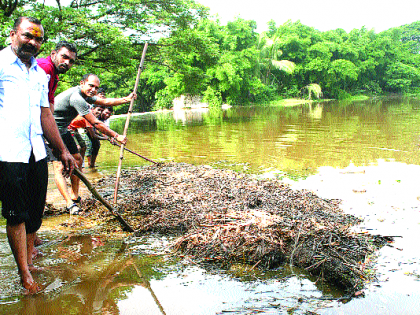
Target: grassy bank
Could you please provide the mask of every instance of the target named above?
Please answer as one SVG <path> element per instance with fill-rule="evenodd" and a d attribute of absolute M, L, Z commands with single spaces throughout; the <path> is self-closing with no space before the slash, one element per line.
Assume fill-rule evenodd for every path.
<path fill-rule="evenodd" d="M 264 105 L 275 106 L 284 106 L 286 107 L 297 106 L 305 104 L 309 104 L 313 103 L 324 102 L 334 100 L 332 99 L 323 99 L 311 100 L 307 99 L 293 98 L 282 99 L 278 98 L 280 99 L 275 99 L 270 101 L 266 103 Z M 369 99 L 371 97 L 364 95 L 355 95 L 357 96 L 352 96 L 345 100 L 354 101 L 361 101 Z M 257 105 L 262 105 L 264 104 L 259 104 Z"/>
<path fill-rule="evenodd" d="M 268 103 L 268 105 L 273 106 L 286 106 L 284 107 L 296 106 L 304 104 L 309 104 L 314 102 L 313 100 L 301 99 L 296 98 L 292 98 L 290 99 L 279 99 L 273 100 Z"/>

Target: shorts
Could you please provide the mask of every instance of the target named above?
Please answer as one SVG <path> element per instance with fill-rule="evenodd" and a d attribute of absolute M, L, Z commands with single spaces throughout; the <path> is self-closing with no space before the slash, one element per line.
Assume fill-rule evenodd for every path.
<path fill-rule="evenodd" d="M 84 132 L 84 129 L 80 128 L 76 131 L 71 130 L 70 132 L 74 139 L 76 143 L 76 145 L 79 145 L 81 149 L 87 147 L 86 141 L 85 140 L 81 131 L 83 130 Z"/>
<path fill-rule="evenodd" d="M 40 227 L 42 223 L 42 219 L 45 205 L 48 181 L 48 172 L 47 157 L 37 162 L 36 163 L 32 153 L 29 163 L 9 162 L 0 162 L 0 199 L 2 202 L 2 215 L 7 220 L 7 224 L 13 226 L 24 223 L 28 234 L 36 232 Z"/>
<path fill-rule="evenodd" d="M 52 149 L 49 145 L 48 141 L 44 138 L 44 142 L 47 155 L 47 161 L 49 162 L 58 161 L 57 157 L 54 154 Z"/>
<path fill-rule="evenodd" d="M 87 132 L 86 134 L 82 134 L 82 136 L 87 144 L 86 154 L 84 155 L 89 156 L 97 156 L 99 152 L 100 146 L 101 145 L 99 140 L 96 138 L 91 138 Z"/>
<path fill-rule="evenodd" d="M 86 151 L 85 156 L 90 156 L 91 154 L 92 148 L 92 144 L 90 138 L 87 133 L 80 134 L 80 135 L 86 145 Z"/>
<path fill-rule="evenodd" d="M 71 154 L 73 155 L 79 153 L 76 143 L 70 131 L 69 130 L 63 131 L 65 132 L 60 131 L 61 136 L 63 141 L 70 153 Z"/>

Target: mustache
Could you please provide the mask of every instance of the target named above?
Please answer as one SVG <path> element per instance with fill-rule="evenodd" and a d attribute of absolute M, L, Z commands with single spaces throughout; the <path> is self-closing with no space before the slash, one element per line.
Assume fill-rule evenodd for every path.
<path fill-rule="evenodd" d="M 35 46 L 28 44 L 22 44 L 19 48 L 18 46 L 17 53 L 18 55 L 21 54 L 29 53 L 34 55 L 37 51 L 37 48 Z"/>
<path fill-rule="evenodd" d="M 60 73 L 64 73 L 68 71 L 69 69 L 68 65 L 63 63 L 64 64 L 59 64 L 57 68 L 58 72 Z"/>

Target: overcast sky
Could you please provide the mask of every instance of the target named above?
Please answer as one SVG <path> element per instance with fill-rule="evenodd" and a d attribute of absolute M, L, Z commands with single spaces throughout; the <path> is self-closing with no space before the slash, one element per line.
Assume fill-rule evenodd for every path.
<path fill-rule="evenodd" d="M 277 26 L 282 24 L 289 20 L 295 21 L 300 20 L 302 24 L 313 27 L 321 31 L 325 31 L 331 29 L 342 28 L 348 32 L 355 28 L 359 29 L 363 26 L 378 32 L 394 27 L 411 23 L 420 19 L 420 0 L 307 0 L 197 0 L 195 1 L 209 7 L 212 15 L 218 15 L 221 24 L 224 25 L 229 21 L 233 21 L 235 17 L 239 17 L 249 20 L 256 20 L 258 27 L 257 31 L 260 32 L 267 30 L 267 22 L 272 19 L 275 21 Z"/>

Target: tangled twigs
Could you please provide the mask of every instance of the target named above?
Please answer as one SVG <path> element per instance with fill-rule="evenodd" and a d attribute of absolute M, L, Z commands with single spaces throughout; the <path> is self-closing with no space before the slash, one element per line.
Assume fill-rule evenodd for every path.
<path fill-rule="evenodd" d="M 151 166 L 123 174 L 119 211 L 135 229 L 137 235 L 151 232 L 170 233 L 177 236 L 171 247 L 175 253 L 190 257 L 196 262 L 214 262 L 227 266 L 236 263 L 246 263 L 259 268 L 274 268 L 287 262 L 307 270 L 312 274 L 351 291 L 360 289 L 370 276 L 365 267 L 366 258 L 370 257 L 379 248 L 392 239 L 384 237 L 353 233 L 351 227 L 360 222 L 358 218 L 345 214 L 339 207 L 339 201 L 323 199 L 311 192 L 294 190 L 280 181 L 274 180 L 257 180 L 251 176 L 227 170 L 214 169 L 208 166 L 197 166 L 173 163 L 165 164 L 158 168 Z M 113 178 L 102 180 L 103 195 L 111 195 L 109 184 Z"/>

